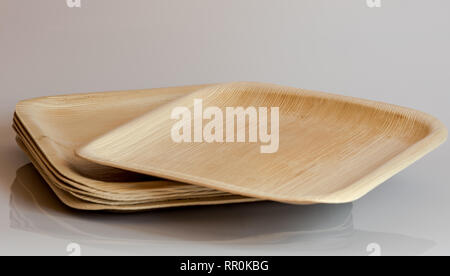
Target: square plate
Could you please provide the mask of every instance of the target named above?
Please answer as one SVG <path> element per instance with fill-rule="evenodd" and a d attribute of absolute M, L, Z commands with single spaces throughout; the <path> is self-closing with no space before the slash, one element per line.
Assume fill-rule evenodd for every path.
<path fill-rule="evenodd" d="M 202 88 L 195 92 L 173 101 L 121 126 L 80 148 L 77 153 L 84 158 L 100 164 L 202 186 L 236 194 L 264 199 L 297 204 L 324 203 L 342 203 L 356 200 L 445 141 L 447 134 L 445 126 L 436 119 L 422 112 L 389 104 L 337 95 L 263 83 L 240 82 Z M 172 130 L 179 121 L 171 118 L 180 108 L 192 116 L 186 120 L 192 128 L 190 132 L 195 132 L 195 120 L 205 125 L 210 123 L 200 111 L 199 99 L 204 112 L 208 107 L 217 108 L 222 112 L 222 129 L 234 122 L 236 117 L 224 115 L 229 107 L 279 108 L 279 144 L 277 152 L 261 154 L 260 149 L 263 143 L 247 141 L 243 142 L 180 142 L 173 139 Z M 227 137 L 236 137 L 244 127 L 234 128 Z M 245 119 L 245 131 L 249 130 L 250 121 Z M 195 134 L 189 132 L 188 137 L 195 140 Z M 200 127 L 199 141 L 203 138 Z"/>

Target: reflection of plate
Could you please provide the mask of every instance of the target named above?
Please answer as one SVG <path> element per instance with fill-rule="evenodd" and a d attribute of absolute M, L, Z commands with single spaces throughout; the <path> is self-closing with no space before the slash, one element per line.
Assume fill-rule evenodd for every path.
<path fill-rule="evenodd" d="M 380 244 L 384 254 L 401 254 L 414 255 L 422 253 L 432 246 L 432 242 L 395 234 L 377 233 L 355 230 L 351 214 L 352 204 L 297 206 L 268 202 L 222 206 L 211 206 L 167 209 L 144 213 L 126 214 L 94 213 L 73 210 L 60 203 L 47 187 L 33 166 L 29 164 L 19 169 L 15 180 L 11 188 L 10 219 L 11 227 L 69 240 L 73 240 L 88 246 L 110 250 L 124 254 L 180 254 L 179 247 L 185 245 L 185 250 L 207 250 L 212 246 L 218 247 L 231 254 L 297 254 L 346 254 L 367 255 L 366 248 L 369 243 L 376 242 Z M 214 249 L 216 254 L 220 254 L 220 249 Z"/>

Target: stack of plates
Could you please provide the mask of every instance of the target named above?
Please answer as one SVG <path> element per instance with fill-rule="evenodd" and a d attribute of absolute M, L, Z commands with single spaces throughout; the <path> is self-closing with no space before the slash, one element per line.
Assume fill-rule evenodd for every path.
<path fill-rule="evenodd" d="M 101 165 L 76 157 L 75 151 L 78 147 L 126 122 L 147 112 L 161 105 L 202 87 L 200 86 L 116 92 L 97 93 L 37 98 L 20 102 L 16 108 L 13 127 L 17 134 L 17 142 L 22 147 L 45 180 L 63 202 L 72 208 L 91 210 L 116 210 L 131 211 L 165 207 L 255 201 L 255 199 L 234 195 L 216 190 L 157 178 Z"/>
<path fill-rule="evenodd" d="M 387 104 L 318 92 L 267 84 L 245 82 L 219 85 L 206 85 L 131 91 L 83 94 L 40 98 L 22 101 L 17 105 L 13 126 L 17 134 L 17 142 L 29 156 L 34 165 L 59 198 L 66 204 L 76 209 L 130 211 L 179 206 L 217 204 L 269 200 L 298 204 L 350 202 L 362 196 L 442 143 L 447 137 L 447 130 L 437 119 L 418 111 Z M 217 142 L 189 143 L 174 142 L 171 132 L 174 123 L 172 111 L 181 106 L 195 115 L 195 102 L 200 99 L 205 108 L 211 106 L 224 110 L 228 107 L 274 107 L 279 109 L 278 128 L 279 145 L 269 153 L 260 153 L 261 144 L 248 141 L 236 143 Z M 271 131 L 277 131 L 273 121 Z M 248 130 L 250 120 L 244 123 Z M 228 118 L 223 117 L 226 126 Z"/>

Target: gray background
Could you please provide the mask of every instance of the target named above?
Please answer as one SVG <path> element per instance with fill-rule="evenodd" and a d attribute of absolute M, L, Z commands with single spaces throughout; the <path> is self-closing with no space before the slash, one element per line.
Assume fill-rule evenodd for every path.
<path fill-rule="evenodd" d="M 351 204 L 338 205 L 292 206 L 274 203 L 243 204 L 228 206 L 183 208 L 127 215 L 86 213 L 69 210 L 57 201 L 30 165 L 25 155 L 15 146 L 13 133 L 10 127 L 15 103 L 22 99 L 47 95 L 110 90 L 122 90 L 243 80 L 269 82 L 377 100 L 415 108 L 433 114 L 450 127 L 449 95 L 450 69 L 450 0 L 382 0 L 382 8 L 368 8 L 365 0 L 221 0 L 82 0 L 82 8 L 68 8 L 63 0 L 0 0 L 0 131 L 0 254 L 47 254 L 66 255 L 66 245 L 73 240 L 81 245 L 83 254 L 274 254 L 369 254 L 366 250 L 367 244 L 376 243 L 381 247 L 381 254 L 450 254 L 450 188 L 448 177 L 450 150 L 448 143 L 397 175 L 363 198 Z"/>

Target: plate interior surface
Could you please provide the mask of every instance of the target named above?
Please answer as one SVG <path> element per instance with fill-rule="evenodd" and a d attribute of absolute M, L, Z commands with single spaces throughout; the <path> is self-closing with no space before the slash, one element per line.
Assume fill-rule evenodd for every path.
<path fill-rule="evenodd" d="M 291 203 L 341 203 L 356 200 L 387 179 L 442 143 L 447 138 L 447 130 L 437 119 L 419 111 L 383 103 L 337 95 L 263 83 L 240 82 L 206 87 L 173 101 L 121 126 L 80 148 L 77 153 L 84 158 L 98 163 L 123 169 L 203 186 L 237 194 Z M 279 147 L 275 153 L 260 153 L 262 142 L 251 142 L 247 139 L 243 142 L 194 142 L 194 134 L 191 128 L 191 142 L 175 142 L 171 134 L 173 127 L 180 120 L 172 119 L 173 111 L 179 107 L 187 109 L 191 115 L 191 125 L 193 129 L 195 118 L 200 118 L 204 126 L 213 119 L 204 119 L 194 109 L 195 99 L 202 100 L 202 108 L 217 107 L 223 112 L 223 129 L 235 119 L 225 115 L 227 107 L 256 107 L 279 107 Z M 249 136 L 248 129 L 254 126 L 247 117 L 245 121 L 245 130 Z M 233 131 L 236 138 L 238 128 Z"/>

